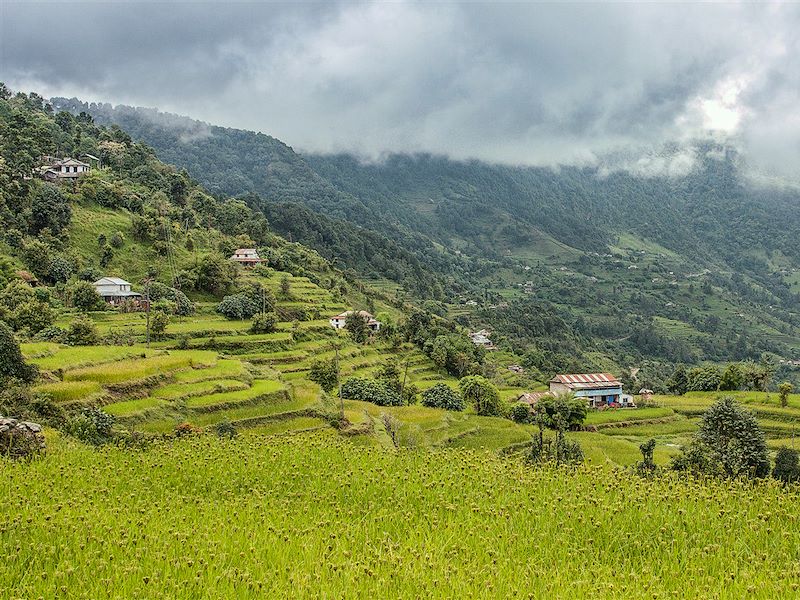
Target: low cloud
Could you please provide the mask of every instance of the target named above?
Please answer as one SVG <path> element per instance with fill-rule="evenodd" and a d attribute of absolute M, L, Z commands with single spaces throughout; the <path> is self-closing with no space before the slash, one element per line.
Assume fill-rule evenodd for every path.
<path fill-rule="evenodd" d="M 52 4 L 5 2 L 1 7 L 0 78 L 16 89 L 36 90 L 44 94 L 156 107 L 213 123 L 266 132 L 303 151 L 354 152 L 373 159 L 392 151 L 443 153 L 454 158 L 529 165 L 602 164 L 618 152 L 639 154 L 616 165 L 644 175 L 685 173 L 697 158 L 693 140 L 710 138 L 736 145 L 748 163 L 758 169 L 792 174 L 800 158 L 800 71 L 795 67 L 800 57 L 800 6 L 794 5 L 529 4 L 377 3 L 274 4 L 270 3 L 85 3 L 58 12 L 58 27 L 51 27 Z M 681 147 L 669 152 L 662 150 L 675 142 Z"/>

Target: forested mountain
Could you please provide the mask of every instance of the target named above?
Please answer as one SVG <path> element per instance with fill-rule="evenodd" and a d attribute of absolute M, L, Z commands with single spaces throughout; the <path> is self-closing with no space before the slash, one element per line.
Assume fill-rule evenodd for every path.
<path fill-rule="evenodd" d="M 300 155 L 279 141 L 263 134 L 217 127 L 155 111 L 54 99 L 55 107 L 89 112 L 100 122 L 121 124 L 135 137 L 152 146 L 160 157 L 184 169 L 213 190 L 243 196 L 250 205 L 262 207 L 277 231 L 310 245 L 327 257 L 366 276 L 391 279 L 416 296 L 445 302 L 437 310 L 455 315 L 467 325 L 493 327 L 496 337 L 520 352 L 569 339 L 565 356 L 580 346 L 586 363 L 593 352 L 612 357 L 616 364 L 637 364 L 644 359 L 696 362 L 704 359 L 755 358 L 767 351 L 781 357 L 799 357 L 798 319 L 800 195 L 796 189 L 753 185 L 741 175 L 740 158 L 732 148 L 698 140 L 692 148 L 697 163 L 686 176 L 643 176 L 623 170 L 569 167 L 558 169 L 502 166 L 429 155 L 393 155 L 371 164 L 349 155 Z M 532 311 L 559 314 L 547 327 L 525 328 L 519 321 Z M 462 306 L 468 299 L 478 303 L 474 310 Z"/>

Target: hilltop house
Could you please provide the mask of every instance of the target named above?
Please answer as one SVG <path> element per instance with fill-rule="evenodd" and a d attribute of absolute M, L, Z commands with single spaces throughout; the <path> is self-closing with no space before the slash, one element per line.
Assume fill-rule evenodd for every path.
<path fill-rule="evenodd" d="M 550 394 L 573 393 L 576 397 L 585 398 L 590 407 L 596 408 L 610 406 L 635 407 L 631 397 L 623 394 L 622 383 L 614 376 L 608 373 L 594 373 L 590 374 L 572 374 L 556 375 L 550 382 Z"/>
<path fill-rule="evenodd" d="M 67 157 L 59 160 L 47 161 L 50 163 L 40 168 L 40 173 L 43 178 L 50 181 L 69 180 L 75 179 L 89 172 L 91 168 L 90 165 L 79 160 Z"/>
<path fill-rule="evenodd" d="M 229 260 L 248 267 L 252 267 L 264 262 L 264 259 L 260 258 L 256 249 L 246 248 L 242 248 L 236 250 Z"/>
<path fill-rule="evenodd" d="M 329 324 L 335 329 L 341 329 L 345 327 L 347 317 L 353 314 L 355 312 L 351 310 L 334 316 L 329 319 Z M 374 316 L 368 312 L 363 310 L 357 312 L 367 323 L 368 328 L 373 332 L 377 332 L 381 328 L 382 323 L 374 318 Z"/>
<path fill-rule="evenodd" d="M 118 305 L 124 302 L 129 301 L 140 302 L 142 297 L 141 294 L 132 291 L 130 283 L 120 278 L 112 277 L 103 277 L 93 283 L 94 288 L 104 301 L 112 305 Z"/>

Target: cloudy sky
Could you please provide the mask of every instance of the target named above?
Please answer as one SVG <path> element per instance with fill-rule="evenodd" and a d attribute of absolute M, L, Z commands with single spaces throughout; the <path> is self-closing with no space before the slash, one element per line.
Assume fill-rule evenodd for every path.
<path fill-rule="evenodd" d="M 623 153 L 635 168 L 682 171 L 693 159 L 686 145 L 701 136 L 737 143 L 752 165 L 792 174 L 800 163 L 800 4 L 503 4 L 442 2 L 316 3 L 127 2 L 47 3 L 0 1 L 0 76 L 12 89 L 157 108 L 218 124 L 262 131 L 306 151 L 355 151 L 367 157 L 390 151 L 427 151 L 515 164 L 591 164 L 603 155 Z"/>

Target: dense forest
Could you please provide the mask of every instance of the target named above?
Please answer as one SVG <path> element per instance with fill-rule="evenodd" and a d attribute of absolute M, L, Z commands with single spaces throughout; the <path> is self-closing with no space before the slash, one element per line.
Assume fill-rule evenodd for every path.
<path fill-rule="evenodd" d="M 370 278 L 391 280 L 441 314 L 454 313 L 465 326 L 492 328 L 497 339 L 521 354 L 530 351 L 571 356 L 586 366 L 597 354 L 610 357 L 614 366 L 633 366 L 651 359 L 668 363 L 755 359 L 767 352 L 786 359 L 800 356 L 798 305 L 800 251 L 794 241 L 800 229 L 800 193 L 790 187 L 756 186 L 742 175 L 741 159 L 734 150 L 709 142 L 695 142 L 696 167 L 685 177 L 643 176 L 597 168 L 563 167 L 559 169 L 502 166 L 430 155 L 394 155 L 370 164 L 349 155 L 301 155 L 271 136 L 210 125 L 159 111 L 58 99 L 53 104 L 74 114 L 89 113 L 99 122 L 121 124 L 134 137 L 152 146 L 161 158 L 178 166 L 219 194 L 239 195 L 250 206 L 263 209 L 276 232 L 314 248 L 341 267 Z M 530 315 L 560 315 L 544 331 Z M 462 310 L 468 299 L 478 306 L 473 310 Z"/>

